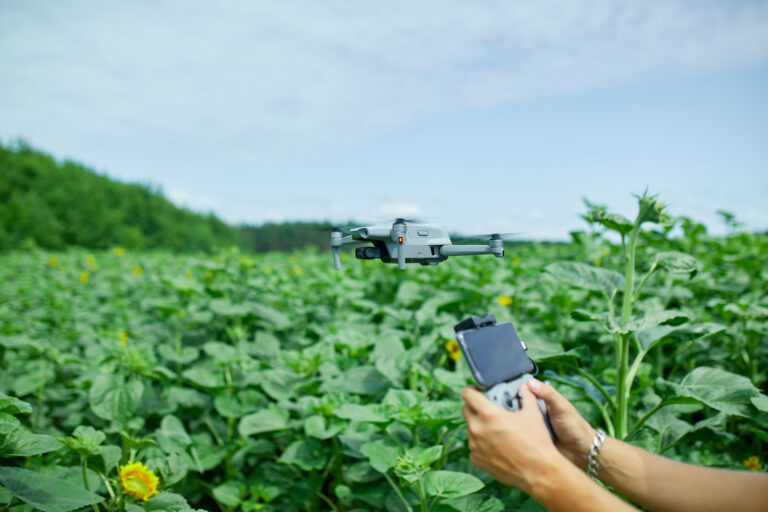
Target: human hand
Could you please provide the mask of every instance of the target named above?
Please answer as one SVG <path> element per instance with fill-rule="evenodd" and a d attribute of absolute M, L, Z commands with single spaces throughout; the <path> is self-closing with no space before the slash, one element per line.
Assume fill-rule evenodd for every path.
<path fill-rule="evenodd" d="M 537 397 L 543 399 L 547 406 L 549 420 L 556 437 L 556 446 L 565 457 L 582 469 L 587 470 L 587 458 L 596 430 L 582 417 L 571 403 L 551 386 L 536 379 L 532 379 L 527 382 L 528 387 Z"/>
<path fill-rule="evenodd" d="M 469 446 L 471 451 L 470 460 L 476 467 L 489 473 L 502 483 L 519 488 L 530 494 L 536 482 L 546 474 L 551 465 L 566 463 L 552 442 L 543 417 L 537 405 L 536 398 L 526 386 L 521 386 L 519 390 L 522 396 L 521 409 L 515 412 L 508 411 L 494 404 L 479 391 L 471 387 L 466 388 L 462 394 L 465 404 L 461 411 L 467 423 Z"/>

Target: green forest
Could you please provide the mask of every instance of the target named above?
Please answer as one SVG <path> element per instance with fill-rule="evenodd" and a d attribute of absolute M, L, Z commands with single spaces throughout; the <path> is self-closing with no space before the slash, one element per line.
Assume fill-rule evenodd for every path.
<path fill-rule="evenodd" d="M 202 214 L 178 207 L 164 197 L 162 191 L 147 184 L 123 183 L 97 173 L 81 164 L 70 161 L 58 162 L 51 156 L 21 142 L 14 145 L 0 145 L 0 250 L 35 247 L 58 250 L 73 246 L 91 249 L 103 249 L 117 246 L 134 249 L 163 249 L 179 252 L 209 252 L 218 247 L 236 246 L 247 251 L 266 252 L 274 250 L 283 251 L 308 246 L 327 247 L 329 224 L 300 222 L 254 226 L 231 226 L 212 214 Z"/>

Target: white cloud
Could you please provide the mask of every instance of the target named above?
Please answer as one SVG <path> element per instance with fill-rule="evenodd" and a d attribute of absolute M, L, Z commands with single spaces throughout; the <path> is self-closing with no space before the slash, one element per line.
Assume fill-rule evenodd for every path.
<path fill-rule="evenodd" d="M 550 0 L 531 3 L 495 1 L 445 1 L 305 2 L 228 2 L 215 5 L 206 2 L 168 1 L 161 3 L 42 2 L 6 1 L 0 7 L 0 114 L 8 126 L 25 127 L 46 121 L 53 130 L 71 127 L 97 139 L 117 139 L 143 132 L 166 144 L 190 144 L 211 148 L 223 147 L 246 160 L 255 153 L 346 141 L 432 113 L 613 84 L 663 73 L 682 73 L 754 62 L 768 56 L 768 4 L 764 2 L 719 2 L 712 0 L 619 1 L 597 0 L 586 3 Z"/>

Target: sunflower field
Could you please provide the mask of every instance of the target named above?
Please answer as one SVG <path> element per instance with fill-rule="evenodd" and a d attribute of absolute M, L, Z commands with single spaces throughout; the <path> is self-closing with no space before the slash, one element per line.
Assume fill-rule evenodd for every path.
<path fill-rule="evenodd" d="M 670 218 L 660 202 L 644 195 L 633 220 L 588 204 L 588 231 L 574 232 L 568 244 L 508 244 L 505 257 L 455 257 L 434 267 L 411 265 L 404 271 L 377 261 L 360 261 L 343 254 L 341 271 L 333 270 L 331 254 L 314 250 L 254 255 L 230 248 L 212 256 L 130 251 L 119 247 L 103 252 L 27 250 L 0 254 L 0 511 L 314 511 L 318 510 L 461 511 L 540 510 L 539 505 L 517 490 L 504 487 L 469 464 L 460 393 L 473 379 L 455 344 L 453 326 L 467 316 L 488 313 L 515 325 L 542 373 L 594 425 L 619 438 L 674 459 L 704 465 L 764 472 L 768 433 L 768 398 L 765 394 L 768 356 L 768 236 L 734 230 L 726 237 L 712 237 L 693 219 Z"/>

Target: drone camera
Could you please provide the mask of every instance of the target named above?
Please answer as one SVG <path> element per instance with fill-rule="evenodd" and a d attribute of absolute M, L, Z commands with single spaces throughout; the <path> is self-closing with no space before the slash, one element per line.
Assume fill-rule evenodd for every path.
<path fill-rule="evenodd" d="M 356 258 L 361 259 L 377 259 L 381 258 L 381 253 L 380 249 L 373 247 L 359 247 L 355 249 L 355 254 Z"/>

